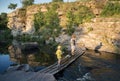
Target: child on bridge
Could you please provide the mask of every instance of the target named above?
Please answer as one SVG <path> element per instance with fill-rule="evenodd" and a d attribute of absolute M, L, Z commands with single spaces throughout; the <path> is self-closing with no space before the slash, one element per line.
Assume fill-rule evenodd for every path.
<path fill-rule="evenodd" d="M 61 45 L 58 45 L 56 53 L 58 61 L 58 68 L 60 66 L 62 55 Z"/>

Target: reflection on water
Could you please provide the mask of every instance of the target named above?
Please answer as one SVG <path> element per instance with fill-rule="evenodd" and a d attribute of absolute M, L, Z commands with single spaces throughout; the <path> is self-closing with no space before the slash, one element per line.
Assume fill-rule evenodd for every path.
<path fill-rule="evenodd" d="M 60 73 L 59 73 L 55 75 L 58 81 L 119 81 L 120 73 L 119 75 L 120 71 L 120 55 L 116 54 L 114 54 L 103 52 L 99 52 L 99 53 L 97 52 L 88 50 L 84 55 L 80 57 L 72 64 Z"/>
<path fill-rule="evenodd" d="M 53 55 L 42 53 L 41 55 L 40 50 L 32 49 L 31 49 L 27 51 L 23 51 L 22 53 L 22 50 L 20 46 L 20 44 L 15 41 L 14 44 L 9 47 L 9 51 L 11 59 L 12 60 L 17 61 L 17 63 L 21 64 L 26 63 L 30 65 L 31 66 L 47 66 L 55 62 L 55 58 L 54 60 L 55 57 Z"/>
<path fill-rule="evenodd" d="M 80 57 L 73 63 L 68 67 L 59 73 L 55 75 L 58 81 L 119 81 L 120 73 L 120 55 L 116 54 L 113 54 L 104 52 L 94 51 L 89 51 L 88 49 L 84 55 Z M 20 44 L 16 41 L 8 47 L 9 55 L 0 55 L 0 73 L 2 73 L 8 66 L 13 65 L 15 65 L 12 63 L 23 64 L 28 64 L 33 67 L 36 67 L 36 70 L 40 70 L 40 68 L 36 66 L 41 66 L 39 67 L 44 68 L 44 66 L 48 66 L 52 64 L 56 61 L 56 58 L 54 54 L 51 54 L 41 53 L 41 50 L 33 50 L 25 51 L 21 50 Z"/>
<path fill-rule="evenodd" d="M 0 73 L 4 73 L 4 71 L 8 68 L 11 63 L 12 65 L 12 61 L 10 61 L 9 56 L 10 55 L 0 55 Z"/>
<path fill-rule="evenodd" d="M 47 66 L 51 65 L 52 64 L 56 61 L 56 58 L 54 54 L 51 54 L 41 53 L 41 50 L 37 49 L 23 50 L 21 45 L 20 42 L 19 42 L 15 40 L 14 40 L 11 45 L 8 46 L 8 49 L 9 55 L 0 55 L 0 66 L 1 67 L 0 69 L 0 73 L 3 71 L 11 65 L 17 65 L 28 64 L 35 69 L 36 69 L 35 71 Z M 7 67 L 3 70 L 2 67 L 3 69 L 5 67 Z"/>

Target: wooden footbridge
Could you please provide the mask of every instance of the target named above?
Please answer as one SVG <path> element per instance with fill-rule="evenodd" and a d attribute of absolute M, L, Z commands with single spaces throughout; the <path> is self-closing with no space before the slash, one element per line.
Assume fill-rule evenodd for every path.
<path fill-rule="evenodd" d="M 62 61 L 60 67 L 57 66 L 57 62 L 54 64 L 44 69 L 39 71 L 39 73 L 45 73 L 52 74 L 53 75 L 57 73 L 65 68 L 74 61 L 81 55 L 85 52 L 79 49 L 77 49 L 76 52 L 76 54 L 71 56 L 69 55 L 68 55 L 62 59 Z"/>
<path fill-rule="evenodd" d="M 83 54 L 84 54 L 85 50 L 84 52 L 81 48 L 77 48 L 75 52 L 75 55 L 71 56 L 68 55 L 63 58 L 61 64 L 59 68 L 58 69 L 57 62 L 50 66 L 45 68 L 46 69 L 41 70 L 37 72 L 31 72 L 17 71 L 9 73 L 2 75 L 0 75 L 0 81 L 56 81 L 55 77 L 54 76 L 54 75 L 64 69 L 70 64 L 73 62 L 79 57 Z"/>

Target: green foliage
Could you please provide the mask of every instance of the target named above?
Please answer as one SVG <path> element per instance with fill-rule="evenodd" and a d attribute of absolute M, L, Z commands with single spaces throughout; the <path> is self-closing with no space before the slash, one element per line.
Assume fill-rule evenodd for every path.
<path fill-rule="evenodd" d="M 52 0 L 52 2 L 63 2 L 63 0 Z"/>
<path fill-rule="evenodd" d="M 67 21 L 67 32 L 70 36 L 74 31 L 76 26 L 77 27 L 80 23 L 81 24 L 84 22 L 89 22 L 93 17 L 94 19 L 94 14 L 93 14 L 91 10 L 90 12 L 90 9 L 88 7 L 84 6 L 81 6 L 77 7 L 72 7 L 71 10 L 70 10 L 66 13 Z"/>
<path fill-rule="evenodd" d="M 45 13 L 45 19 L 46 25 L 54 27 L 59 26 L 59 22 L 58 13 L 57 14 L 54 10 L 50 9 L 51 10 L 47 10 L 49 11 Z"/>
<path fill-rule="evenodd" d="M 58 3 L 52 3 L 52 10 L 56 11 L 60 6 Z"/>
<path fill-rule="evenodd" d="M 35 0 L 21 0 L 22 6 L 25 7 L 32 5 L 33 5 L 34 1 Z"/>
<path fill-rule="evenodd" d="M 73 13 L 71 12 L 73 11 L 69 11 L 66 13 L 67 21 L 67 26 L 66 24 L 67 28 L 67 32 L 69 35 L 73 35 L 72 34 L 74 31 L 75 30 L 74 25 L 75 25 L 74 20 L 75 18 L 73 17 L 75 17 Z"/>
<path fill-rule="evenodd" d="M 105 17 L 116 16 L 120 16 L 119 12 L 120 14 L 120 3 L 117 2 L 115 3 L 108 2 L 103 9 L 102 14 L 101 12 L 101 16 Z"/>
<path fill-rule="evenodd" d="M 9 3 L 11 4 L 7 7 L 10 9 L 16 9 L 17 5 L 18 4 Z"/>
<path fill-rule="evenodd" d="M 54 41 L 55 37 L 59 35 L 60 33 L 60 29 L 61 29 L 59 24 L 60 20 L 59 21 L 58 13 L 57 13 L 51 8 L 46 12 L 44 13 L 40 11 L 39 13 L 35 14 L 34 18 L 35 16 L 34 21 L 35 27 L 37 32 L 36 32 L 39 36 L 40 34 L 41 39 L 44 40 L 48 40 L 49 38 L 53 38 Z"/>
<path fill-rule="evenodd" d="M 17 36 L 16 39 L 23 42 L 29 42 L 27 41 L 32 42 L 38 42 L 40 40 L 38 38 L 28 34 L 23 34 L 25 35 Z"/>
<path fill-rule="evenodd" d="M 6 41 L 10 40 L 11 39 L 12 39 L 11 31 L 8 29 L 4 30 L 1 30 L 0 33 L 1 31 L 0 36 L 0 41 L 5 40 Z M 7 39 L 8 40 L 6 40 L 6 39 Z"/>
<path fill-rule="evenodd" d="M 55 41 L 55 37 L 56 37 L 60 34 L 61 28 L 59 23 L 60 21 L 58 16 L 58 12 L 57 14 L 55 10 L 56 9 L 50 8 L 49 9 L 47 12 L 43 12 L 39 11 L 36 15 L 35 13 L 34 20 L 35 29 L 36 29 L 35 35 L 39 36 L 38 37 L 36 40 L 38 41 L 40 46 L 39 46 L 41 50 L 41 53 L 39 54 L 46 55 L 47 60 L 49 57 L 49 59 L 52 58 L 48 56 L 51 54 L 54 54 L 56 49 L 55 49 L 57 46 L 58 45 Z M 50 42 L 46 44 L 46 41 Z M 49 48 L 49 50 L 47 49 L 45 48 Z"/>
<path fill-rule="evenodd" d="M 72 25 L 75 23 L 73 23 L 74 19 L 74 13 L 73 15 L 72 11 L 68 11 L 66 14 L 67 20 L 68 18 L 67 22 Z"/>
<path fill-rule="evenodd" d="M 67 26 L 67 33 L 68 35 L 72 35 L 73 34 L 75 30 L 74 26 L 68 25 Z"/>
<path fill-rule="evenodd" d="M 46 28 L 48 31 L 50 35 L 50 37 L 53 37 L 54 38 L 60 34 L 60 26 L 59 22 L 60 22 L 58 15 L 58 13 L 57 13 L 53 10 L 52 9 L 50 10 L 49 11 L 45 13 L 45 16 Z"/>
<path fill-rule="evenodd" d="M 74 14 L 76 15 L 75 18 L 75 23 L 79 25 L 80 24 L 84 22 L 89 22 L 93 17 L 94 19 L 94 14 L 93 14 L 91 10 L 90 12 L 90 9 L 88 7 L 84 6 L 79 6 L 79 8 L 77 12 Z"/>
<path fill-rule="evenodd" d="M 0 16 L 1 19 L 7 19 L 7 13 L 1 13 Z"/>
<path fill-rule="evenodd" d="M 40 27 L 43 27 L 45 25 L 44 18 L 45 18 L 43 13 L 40 11 L 36 14 L 35 15 L 34 19 L 35 17 L 34 22 L 34 23 L 36 31 L 37 32 L 39 32 Z"/>
<path fill-rule="evenodd" d="M 7 17 L 7 13 L 1 13 L 0 18 L 0 30 L 8 29 L 7 28 L 7 21 L 8 23 Z"/>
<path fill-rule="evenodd" d="M 0 18 L 0 41 L 7 41 L 8 40 L 12 38 L 11 32 L 7 27 L 7 21 L 8 23 L 7 17 L 7 13 L 1 13 Z M 6 39 L 7 39 L 7 40 L 6 40 Z"/>
<path fill-rule="evenodd" d="M 47 12 L 43 12 L 39 11 L 38 13 L 34 15 L 34 24 L 36 31 L 34 35 L 38 37 L 32 37 L 28 35 L 23 36 L 21 39 L 25 41 L 37 41 L 39 43 L 40 53 L 41 55 L 42 53 L 43 57 L 47 58 L 42 61 L 49 61 L 50 58 L 54 58 L 49 56 L 50 54 L 54 54 L 56 49 L 55 49 L 57 46 L 58 45 L 55 41 L 55 37 L 59 35 L 60 33 L 60 27 L 59 23 L 60 21 L 58 15 L 59 14 L 55 12 L 54 9 L 50 8 L 49 9 Z M 47 40 L 49 43 L 46 43 Z M 38 61 L 40 60 L 38 59 L 37 59 Z"/>

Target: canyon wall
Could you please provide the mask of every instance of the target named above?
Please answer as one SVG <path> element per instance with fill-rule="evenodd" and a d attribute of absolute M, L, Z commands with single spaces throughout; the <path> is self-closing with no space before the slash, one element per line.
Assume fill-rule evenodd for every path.
<path fill-rule="evenodd" d="M 99 51 L 103 51 L 115 53 L 120 53 L 120 19 L 118 18 L 105 18 L 99 17 L 99 15 L 101 12 L 102 11 L 100 7 L 95 2 L 83 3 L 79 2 L 75 2 L 74 5 L 80 6 L 78 5 L 84 5 L 90 8 L 91 8 L 92 12 L 97 16 L 89 22 L 86 22 L 80 25 L 76 28 L 75 33 L 77 37 L 77 43 L 80 45 L 78 46 L 83 46 L 89 49 L 91 49 Z M 16 10 L 11 13 L 8 14 L 8 27 L 12 30 L 12 34 L 15 36 L 19 35 L 20 34 L 33 34 L 35 32 L 34 23 L 34 14 L 38 13 L 39 10 L 43 11 L 41 12 L 46 12 L 47 10 L 46 4 L 42 4 L 40 5 L 34 5 L 30 6 L 25 9 L 21 8 Z M 67 10 L 71 9 L 69 8 L 71 4 L 69 3 L 63 3 L 65 4 L 61 4 L 57 10 L 60 20 L 60 24 L 63 28 L 66 24 L 67 20 L 65 16 Z M 104 1 L 104 5 L 105 4 L 107 0 L 99 0 L 102 2 L 99 2 L 102 6 L 103 2 L 101 1 Z M 67 41 L 69 44 L 69 41 L 70 37 L 65 36 L 66 38 L 64 39 L 68 39 Z M 66 5 L 68 6 L 65 6 Z"/>

